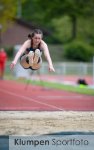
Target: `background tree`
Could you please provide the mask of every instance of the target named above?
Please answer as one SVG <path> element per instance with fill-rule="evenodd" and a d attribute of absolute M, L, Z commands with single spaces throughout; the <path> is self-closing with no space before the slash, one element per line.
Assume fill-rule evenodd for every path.
<path fill-rule="evenodd" d="M 3 27 L 3 30 L 6 26 L 7 28 L 8 22 L 8 21 L 12 21 L 14 17 L 18 16 L 17 15 L 18 5 L 18 1 L 20 2 L 22 3 L 26 0 L 18 0 L 17 1 L 15 0 L 0 0 L 0 23 Z"/>
<path fill-rule="evenodd" d="M 26 0 L 24 4 L 23 2 L 22 9 L 22 18 L 27 21 L 37 23 L 40 25 L 46 25 L 45 21 L 44 17 L 45 19 L 45 12 L 42 11 L 45 11 L 41 8 L 41 4 L 40 6 L 38 2 L 37 1 L 37 0 Z"/>
<path fill-rule="evenodd" d="M 70 20 L 72 24 L 72 39 L 76 38 L 77 34 L 77 19 L 80 17 L 85 17 L 87 18 L 94 15 L 94 0 L 67 0 L 55 0 L 51 1 L 45 0 L 46 1 L 40 0 L 36 0 L 37 2 L 38 7 L 42 9 L 39 10 L 41 10 L 41 14 L 44 13 L 44 19 L 46 22 L 50 22 L 52 19 L 56 18 L 60 18 L 60 17 L 65 15 L 70 17 Z"/>

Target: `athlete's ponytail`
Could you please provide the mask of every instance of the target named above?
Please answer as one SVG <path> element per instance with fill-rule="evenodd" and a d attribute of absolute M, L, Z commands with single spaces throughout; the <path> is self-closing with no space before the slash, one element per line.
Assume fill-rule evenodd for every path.
<path fill-rule="evenodd" d="M 32 35 L 31 37 L 31 34 L 28 34 L 28 38 L 31 39 Z"/>

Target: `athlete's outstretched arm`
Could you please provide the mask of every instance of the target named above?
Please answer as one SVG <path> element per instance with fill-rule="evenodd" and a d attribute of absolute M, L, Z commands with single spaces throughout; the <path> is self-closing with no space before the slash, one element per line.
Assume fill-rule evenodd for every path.
<path fill-rule="evenodd" d="M 46 58 L 49 65 L 49 71 L 54 71 L 55 73 L 55 70 L 53 66 L 51 57 L 50 56 L 49 50 L 47 45 L 43 40 L 42 42 L 42 46 L 45 58 Z"/>
<path fill-rule="evenodd" d="M 29 43 L 28 39 L 27 41 L 24 42 L 24 43 L 19 50 L 15 56 L 14 59 L 10 65 L 10 69 L 13 69 L 21 55 L 23 54 L 28 47 Z"/>

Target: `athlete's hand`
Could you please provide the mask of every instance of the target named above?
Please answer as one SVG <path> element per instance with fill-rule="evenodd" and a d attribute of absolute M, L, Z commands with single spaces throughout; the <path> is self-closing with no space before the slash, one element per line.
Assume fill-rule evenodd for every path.
<path fill-rule="evenodd" d="M 13 70 L 15 65 L 13 62 L 10 64 L 10 70 Z"/>
<path fill-rule="evenodd" d="M 55 70 L 53 66 L 49 66 L 49 71 L 51 72 L 55 72 Z"/>

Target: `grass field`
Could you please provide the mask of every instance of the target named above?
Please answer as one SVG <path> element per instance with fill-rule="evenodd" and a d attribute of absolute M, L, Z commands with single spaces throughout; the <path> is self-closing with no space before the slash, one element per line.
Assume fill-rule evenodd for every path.
<path fill-rule="evenodd" d="M 43 81 L 30 80 L 22 79 L 24 78 L 20 79 L 22 78 L 18 79 L 20 78 L 17 79 L 10 75 L 6 75 L 5 78 L 8 80 L 16 80 L 17 82 L 21 82 L 27 84 L 28 86 L 31 85 L 38 85 L 42 86 L 46 88 L 47 87 L 48 88 L 52 88 L 57 89 L 64 90 L 72 92 L 74 92 L 82 94 L 89 95 L 93 96 L 94 94 L 94 89 L 89 88 L 88 86 L 78 85 L 77 86 L 71 85 L 67 85 L 58 83 L 54 83 Z"/>
<path fill-rule="evenodd" d="M 81 85 L 79 86 L 66 85 L 57 83 L 46 82 L 42 81 L 43 82 L 39 81 L 29 81 L 29 83 L 39 85 L 50 88 L 61 89 L 59 90 L 64 90 L 72 92 L 74 92 L 82 94 L 90 95 L 94 95 L 94 89 L 91 89 L 86 86 Z"/>

